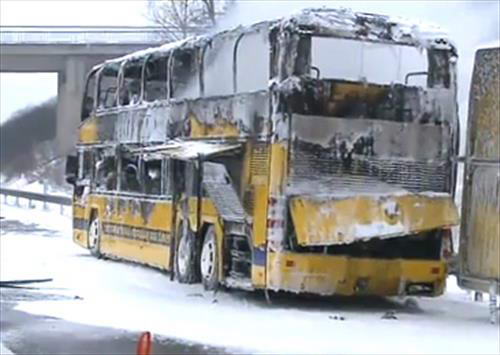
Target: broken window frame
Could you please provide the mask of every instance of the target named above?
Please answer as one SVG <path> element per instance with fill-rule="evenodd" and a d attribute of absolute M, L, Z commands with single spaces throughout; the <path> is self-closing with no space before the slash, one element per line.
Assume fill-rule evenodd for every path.
<path fill-rule="evenodd" d="M 120 183 L 118 177 L 119 165 L 119 160 L 114 148 L 109 146 L 107 147 L 100 147 L 93 152 L 92 187 L 97 193 L 97 194 L 115 192 L 119 191 Z M 97 164 L 101 161 L 105 164 L 107 160 L 113 167 L 106 171 L 106 175 L 101 176 L 97 175 L 100 174 L 100 169 L 97 168 Z M 108 179 L 114 178 L 108 174 L 114 174 L 115 181 L 112 189 L 108 187 Z"/>
<path fill-rule="evenodd" d="M 220 35 L 221 36 L 215 36 L 205 43 L 201 50 L 199 58 L 200 84 L 200 97 L 221 97 L 230 96 L 236 94 L 234 89 L 235 75 L 235 46 L 237 46 L 238 38 L 243 36 L 247 33 L 245 31 L 237 36 L 233 33 Z M 231 54 L 231 62 L 228 67 L 230 79 L 230 83 L 231 89 L 226 92 L 218 93 L 207 95 L 207 84 L 209 76 L 207 69 L 209 67 L 207 64 L 207 51 L 213 48 L 214 44 L 214 41 L 219 41 L 226 42 L 233 41 L 233 44 Z"/>
<path fill-rule="evenodd" d="M 262 54 L 268 56 L 268 71 L 267 80 L 269 81 L 272 77 L 272 57 L 271 42 L 269 38 L 270 34 L 269 27 L 268 25 L 266 26 L 257 26 L 248 31 L 243 32 L 238 35 L 235 40 L 233 46 L 233 53 L 232 74 L 233 90 L 233 94 L 237 94 L 255 92 L 264 91 L 268 89 L 267 86 L 259 89 L 247 91 L 248 90 L 242 91 L 238 90 L 238 55 L 240 47 L 241 42 L 248 36 L 255 35 L 262 35 L 260 31 L 265 31 L 268 39 L 266 43 L 267 47 L 267 52 Z"/>
<path fill-rule="evenodd" d="M 96 112 L 103 112 L 115 109 L 117 108 L 118 99 L 119 83 L 118 78 L 120 69 L 116 70 L 115 84 L 116 84 L 114 93 L 112 93 L 113 98 L 112 105 L 110 106 L 103 105 L 101 102 L 101 96 L 103 88 L 102 87 L 102 82 L 105 71 L 109 68 L 114 65 L 119 65 L 115 62 L 110 62 L 103 65 L 98 72 L 97 81 L 97 101 Z M 111 86 L 105 90 L 108 91 L 113 87 Z M 108 93 L 106 93 L 106 101 L 108 96 L 107 97 Z"/>
<path fill-rule="evenodd" d="M 144 65 L 146 61 L 147 57 L 140 57 L 135 59 L 128 59 L 121 62 L 118 77 L 117 102 L 117 107 L 131 107 L 138 106 L 142 103 L 143 99 L 144 91 L 144 81 L 143 77 L 144 73 Z M 130 94 L 130 90 L 128 90 L 128 84 L 125 88 L 127 77 L 127 70 L 135 64 L 139 63 L 138 70 L 139 76 L 135 79 L 139 86 L 139 90 L 137 95 L 135 95 L 136 99 L 134 102 L 133 98 L 135 96 Z M 123 103 L 123 93 L 127 93 L 128 97 L 128 103 Z M 134 78 L 130 79 L 134 81 Z"/>
<path fill-rule="evenodd" d="M 456 60 L 457 54 L 452 50 L 447 50 L 431 48 L 427 50 L 428 62 L 427 80 L 427 84 L 428 88 L 441 87 L 448 89 L 451 87 L 452 79 L 452 72 L 451 67 Z"/>
<path fill-rule="evenodd" d="M 149 103 L 157 101 L 165 101 L 170 99 L 170 92 L 169 88 L 170 82 L 169 67 L 169 63 L 171 55 L 171 51 L 167 53 L 159 53 L 158 55 L 152 54 L 148 55 L 145 59 L 143 65 L 141 83 L 142 81 L 143 93 L 141 102 Z M 150 100 L 148 96 L 148 83 L 153 81 L 148 81 L 147 72 L 147 68 L 149 63 L 156 60 L 160 61 L 165 59 L 165 80 L 157 80 L 165 86 L 165 95 L 160 97 L 153 100 Z"/>
<path fill-rule="evenodd" d="M 81 122 L 91 117 L 96 110 L 97 103 L 98 85 L 98 75 L 100 67 L 92 69 L 87 76 L 81 109 Z M 94 81 L 92 90 L 93 92 L 90 97 L 90 84 L 93 79 Z M 89 97 L 92 101 L 92 105 L 87 104 Z"/>
<path fill-rule="evenodd" d="M 169 52 L 169 57 L 167 62 L 168 68 L 167 74 L 168 90 L 168 100 L 174 102 L 202 97 L 202 86 L 200 80 L 200 75 L 201 69 L 199 55 L 200 57 L 200 48 L 175 48 Z M 176 96 L 179 87 L 174 87 L 174 83 L 179 71 L 175 71 L 176 60 L 178 60 L 178 55 L 185 55 L 191 52 L 192 57 L 187 71 L 187 78 L 191 77 L 194 78 L 193 83 L 198 86 L 198 94 L 193 96 L 188 95 Z M 189 87 L 189 80 L 187 81 L 179 81 L 185 86 L 184 90 Z M 193 68 L 196 72 L 192 76 L 188 75 L 193 72 Z"/>
<path fill-rule="evenodd" d="M 117 191 L 122 194 L 127 195 L 139 195 L 144 194 L 145 187 L 141 172 L 142 172 L 142 158 L 138 155 L 133 155 L 123 151 L 121 151 L 117 157 L 118 162 L 117 173 L 119 184 Z M 137 189 L 130 188 L 130 182 L 126 181 L 128 180 L 126 169 L 130 164 L 134 164 L 135 168 L 135 182 L 137 185 Z M 124 165 L 125 162 L 127 166 Z"/>
<path fill-rule="evenodd" d="M 426 48 L 427 69 L 421 71 L 405 73 L 405 81 L 401 84 L 405 86 L 413 86 L 408 84 L 408 77 L 419 75 L 423 75 L 427 76 L 427 83 L 421 88 L 428 89 L 438 87 L 449 89 L 452 81 L 452 74 L 451 65 L 456 55 L 453 49 L 446 49 Z M 314 37 L 323 38 L 329 38 L 343 40 L 358 41 L 362 43 L 372 43 L 390 46 L 403 46 L 417 49 L 418 48 L 407 43 L 376 41 L 365 39 L 346 38 L 338 36 L 324 35 L 313 33 L 300 33 L 297 45 L 286 48 L 286 62 L 295 56 L 290 55 L 290 51 L 296 50 L 297 54 L 293 63 L 280 63 L 284 66 L 293 67 L 293 75 L 299 76 L 304 75 L 310 76 L 310 72 L 312 69 L 312 40 Z M 283 49 L 282 43 L 287 41 L 278 41 L 279 35 L 273 41 L 278 44 L 277 48 L 273 53 L 278 56 Z M 279 60 L 275 59 L 272 66 L 280 66 Z M 274 68 L 272 75 L 279 73 L 280 68 Z M 438 69 L 442 73 L 435 73 Z M 309 43 L 307 46 L 303 43 Z M 321 78 L 325 80 L 330 78 Z M 303 63 L 299 63 L 302 59 Z M 440 65 L 437 64 L 440 60 Z M 299 47 L 303 45 L 302 49 Z"/>
<path fill-rule="evenodd" d="M 171 179 L 170 175 L 172 171 L 172 164 L 173 162 L 171 158 L 162 157 L 161 159 L 152 159 L 146 158 L 145 153 L 141 152 L 131 152 L 122 146 L 123 147 L 117 147 L 116 161 L 117 181 L 117 189 L 112 191 L 124 196 L 129 196 L 152 199 L 168 200 L 172 199 L 172 192 Z M 146 179 L 147 170 L 146 166 L 150 160 L 156 161 L 160 161 L 160 188 L 158 192 L 153 194 L 147 190 L 147 177 Z M 137 176 L 137 181 L 139 188 L 135 190 L 128 189 L 123 183 L 124 177 L 124 160 L 131 160 L 136 162 Z"/>
<path fill-rule="evenodd" d="M 77 179 L 80 185 L 89 185 L 92 180 L 95 161 L 94 163 L 94 153 L 92 149 L 87 149 L 83 148 L 78 150 L 78 164 Z"/>
<path fill-rule="evenodd" d="M 159 197 L 162 195 L 163 179 L 162 180 L 163 174 L 163 159 L 156 159 L 154 160 L 143 160 L 142 167 L 143 165 L 142 173 L 142 177 L 144 181 L 144 187 L 143 189 L 145 194 L 152 197 Z M 151 167 L 158 169 L 158 176 L 156 179 L 152 179 L 149 174 Z M 157 188 L 157 192 L 152 190 L 153 186 Z"/>

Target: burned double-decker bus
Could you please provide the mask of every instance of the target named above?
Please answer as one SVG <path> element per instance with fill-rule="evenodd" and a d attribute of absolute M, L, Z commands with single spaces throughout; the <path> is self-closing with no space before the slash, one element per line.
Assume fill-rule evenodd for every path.
<path fill-rule="evenodd" d="M 282 19 L 169 44 L 102 63 L 90 71 L 83 105 L 77 163 L 68 176 L 75 186 L 74 205 L 74 241 L 95 253 L 136 261 L 167 270 L 181 282 L 202 282 L 208 290 L 221 285 L 246 289 L 264 289 L 321 294 L 438 295 L 443 292 L 447 273 L 445 255 L 450 251 L 451 227 L 459 222 L 453 199 L 458 135 L 455 68 L 457 51 L 446 37 L 380 16 L 333 9 L 310 9 Z"/>

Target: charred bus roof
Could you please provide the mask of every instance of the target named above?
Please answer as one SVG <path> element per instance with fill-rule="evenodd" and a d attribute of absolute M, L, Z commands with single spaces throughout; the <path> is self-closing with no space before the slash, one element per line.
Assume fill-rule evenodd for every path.
<path fill-rule="evenodd" d="M 405 45 L 429 49 L 438 49 L 455 51 L 455 47 L 448 37 L 446 33 L 437 27 L 409 22 L 387 16 L 368 13 L 354 12 L 348 9 L 310 8 L 279 19 L 260 22 L 246 27 L 242 26 L 212 34 L 192 37 L 139 51 L 120 57 L 108 60 L 95 66 L 92 71 L 98 69 L 107 64 L 118 64 L 125 61 L 136 60 L 150 56 L 165 55 L 173 51 L 181 49 L 191 50 L 203 48 L 214 39 L 225 37 L 230 38 L 262 30 L 277 31 L 300 34 L 357 40 L 380 43 Z"/>

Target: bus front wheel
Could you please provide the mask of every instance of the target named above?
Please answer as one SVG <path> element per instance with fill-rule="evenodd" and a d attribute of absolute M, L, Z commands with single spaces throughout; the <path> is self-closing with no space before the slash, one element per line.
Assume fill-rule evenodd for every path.
<path fill-rule="evenodd" d="M 91 255 L 99 258 L 101 255 L 100 250 L 101 228 L 99 217 L 96 213 L 91 220 L 88 231 L 88 248 L 90 251 Z"/>
<path fill-rule="evenodd" d="M 210 226 L 207 230 L 203 243 L 202 248 L 200 255 L 200 267 L 202 282 L 205 290 L 215 290 L 218 286 L 219 282 L 218 267 L 219 260 L 218 259 L 217 244 L 214 226 Z"/>

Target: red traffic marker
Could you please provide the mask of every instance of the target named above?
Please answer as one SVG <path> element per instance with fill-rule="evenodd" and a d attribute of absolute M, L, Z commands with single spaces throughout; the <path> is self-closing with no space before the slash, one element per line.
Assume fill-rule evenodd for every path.
<path fill-rule="evenodd" d="M 142 333 L 139 339 L 137 347 L 137 355 L 151 355 L 152 343 L 151 337 L 152 338 L 150 331 Z"/>

